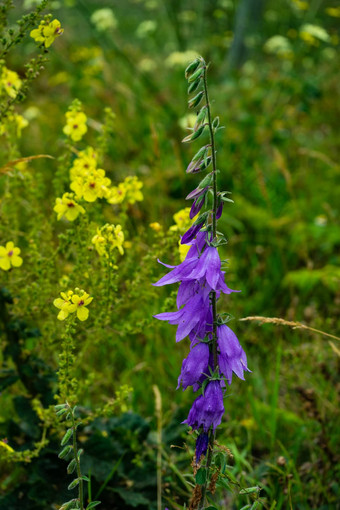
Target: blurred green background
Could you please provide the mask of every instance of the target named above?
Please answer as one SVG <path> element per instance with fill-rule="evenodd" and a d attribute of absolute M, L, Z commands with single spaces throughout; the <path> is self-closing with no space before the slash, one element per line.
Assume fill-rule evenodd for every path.
<path fill-rule="evenodd" d="M 88 143 L 94 143 L 104 108 L 110 106 L 115 115 L 113 132 L 103 166 L 113 183 L 135 174 L 143 183 L 144 200 L 129 210 L 130 247 L 119 271 L 117 311 L 112 312 L 110 329 L 91 326 L 79 336 L 86 347 L 79 352 L 80 403 L 91 410 L 126 383 L 133 388 L 128 407 L 131 412 L 96 423 L 86 433 L 87 466 L 99 487 L 110 477 L 101 494 L 104 509 L 127 508 L 156 509 L 156 419 L 153 385 L 158 385 L 163 404 L 163 497 L 169 508 L 181 508 L 189 493 L 188 478 L 193 441 L 180 423 L 185 418 L 193 398 L 191 391 L 175 391 L 182 360 L 189 350 L 188 340 L 176 345 L 174 327 L 152 320 L 152 314 L 174 308 L 174 288 L 155 289 L 150 285 L 164 273 L 155 259 L 178 264 L 177 235 L 167 233 L 176 212 L 189 204 L 183 199 L 197 185 L 199 177 L 185 174 L 185 169 L 198 146 L 181 145 L 189 119 L 184 68 L 199 53 L 210 63 L 209 82 L 213 113 L 225 127 L 217 135 L 219 188 L 232 191 L 233 205 L 227 205 L 218 227 L 230 240 L 222 255 L 229 260 L 228 285 L 243 292 L 222 299 L 220 309 L 236 317 L 231 324 L 247 354 L 251 372 L 245 382 L 234 379 L 226 405 L 226 412 L 217 440 L 232 451 L 231 472 L 241 484 L 261 485 L 264 509 L 336 509 L 340 497 L 336 469 L 339 442 L 338 397 L 339 341 L 312 332 L 239 319 L 249 316 L 279 317 L 339 336 L 340 231 L 339 226 L 339 48 L 340 8 L 336 1 L 272 0 L 173 0 L 52 1 L 47 11 L 60 21 L 65 33 L 56 40 L 49 53 L 49 61 L 18 110 L 30 123 L 22 132 L 18 153 L 13 155 L 4 141 L 1 165 L 21 155 L 49 154 L 57 158 L 63 147 L 64 114 L 74 98 L 79 98 L 89 119 Z M 58 508 L 62 463 L 56 467 L 51 446 L 29 465 L 2 469 L 0 508 Z M 44 262 L 59 238 L 44 234 L 44 227 L 32 227 L 32 218 L 42 222 L 52 211 L 56 195 L 53 184 L 55 161 L 35 162 L 29 186 L 37 185 L 40 191 L 31 203 L 25 182 L 13 185 L 11 206 L 23 220 L 4 219 L 1 235 L 7 241 L 9 230 L 45 243 L 40 255 Z M 52 302 L 60 290 L 50 267 L 43 312 L 25 297 L 13 313 L 50 336 L 47 342 L 25 344 L 25 349 L 40 357 L 55 371 L 57 340 L 63 326 L 56 323 Z M 21 424 L 33 422 L 31 407 L 24 417 L 11 401 L 25 392 L 14 384 L 4 389 L 0 432 L 13 445 L 30 445 L 37 437 Z M 22 45 L 9 54 L 6 66 L 22 74 L 24 63 L 34 52 L 35 42 L 27 36 Z M 226 491 L 215 496 L 221 508 L 241 509 L 248 499 Z M 5 283 L 15 297 L 24 283 L 28 294 L 32 292 L 33 270 L 25 279 Z M 26 0 L 10 11 L 11 23 L 37 4 Z M 51 498 L 51 489 L 34 492 L 33 487 L 43 487 L 48 477 L 56 495 Z M 159 221 L 164 233 L 156 234 L 148 225 Z M 1 176 L 0 188 L 4 196 L 9 189 Z M 2 370 L 11 369 L 11 362 L 2 358 Z M 24 494 L 24 507 L 20 506 L 20 489 Z M 56 226 L 55 235 L 68 227 Z"/>

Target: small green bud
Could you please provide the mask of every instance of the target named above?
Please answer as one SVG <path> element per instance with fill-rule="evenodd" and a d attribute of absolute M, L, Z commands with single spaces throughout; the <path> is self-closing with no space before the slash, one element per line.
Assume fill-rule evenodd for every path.
<path fill-rule="evenodd" d="M 195 82 L 194 81 L 202 76 L 202 70 L 200 67 L 196 72 L 191 75 L 188 80 L 188 84 L 189 83 Z"/>
<path fill-rule="evenodd" d="M 191 73 L 195 72 L 195 71 L 198 67 L 200 64 L 200 59 L 197 58 L 188 65 L 185 71 L 185 78 L 188 78 Z"/>
<path fill-rule="evenodd" d="M 189 85 L 188 90 L 188 94 L 190 94 L 195 91 L 198 87 L 200 83 L 201 79 L 202 78 L 198 78 L 198 79 Z"/>
<path fill-rule="evenodd" d="M 79 483 L 80 479 L 78 478 L 74 479 L 70 484 L 69 483 L 68 490 L 70 490 L 76 487 Z"/>
<path fill-rule="evenodd" d="M 198 188 L 202 189 L 206 187 L 211 185 L 213 180 L 213 174 L 212 172 L 208 174 L 207 174 L 202 181 L 198 184 Z"/>
<path fill-rule="evenodd" d="M 204 95 L 204 92 L 202 91 L 200 91 L 195 97 L 188 101 L 188 106 L 189 108 L 193 108 L 197 106 L 198 106 Z"/>
<path fill-rule="evenodd" d="M 69 429 L 68 429 L 63 438 L 61 442 L 61 446 L 63 446 L 68 442 L 72 435 L 73 431 L 73 429 L 71 428 Z"/>
<path fill-rule="evenodd" d="M 195 131 L 183 139 L 182 142 L 187 143 L 185 142 L 190 142 L 198 138 L 202 134 L 205 127 L 205 125 L 201 126 Z"/>
<path fill-rule="evenodd" d="M 68 464 L 67 468 L 67 472 L 68 474 L 72 474 L 74 471 L 76 467 L 76 460 L 74 459 L 73 458 L 69 464 Z"/>
<path fill-rule="evenodd" d="M 70 445 L 66 445 L 68 446 L 65 446 L 61 452 L 60 452 L 58 456 L 60 459 L 64 459 L 69 454 L 72 449 L 72 446 Z"/>

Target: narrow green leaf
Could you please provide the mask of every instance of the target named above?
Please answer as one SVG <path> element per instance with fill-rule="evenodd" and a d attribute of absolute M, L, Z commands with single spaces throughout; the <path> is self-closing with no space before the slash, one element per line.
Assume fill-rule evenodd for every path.
<path fill-rule="evenodd" d="M 79 460 L 81 455 L 83 454 L 84 450 L 83 449 L 79 449 L 78 454 L 78 460 Z"/>
<path fill-rule="evenodd" d="M 90 503 L 89 504 L 86 508 L 86 510 L 91 510 L 93 508 L 97 506 L 102 502 L 99 501 L 94 501 Z"/>
<path fill-rule="evenodd" d="M 89 482 L 90 480 L 87 476 L 83 475 L 81 478 L 85 481 Z"/>
<path fill-rule="evenodd" d="M 69 429 L 68 429 L 63 438 L 61 442 L 62 447 L 63 446 L 68 442 L 72 435 L 73 431 L 73 429 L 71 428 Z"/>
<path fill-rule="evenodd" d="M 68 489 L 70 490 L 76 487 L 79 483 L 80 479 L 78 478 L 75 479 L 69 484 Z"/>
<path fill-rule="evenodd" d="M 205 484 L 207 475 L 206 468 L 202 467 L 197 471 L 196 477 L 195 478 L 196 484 L 200 485 L 204 485 Z"/>

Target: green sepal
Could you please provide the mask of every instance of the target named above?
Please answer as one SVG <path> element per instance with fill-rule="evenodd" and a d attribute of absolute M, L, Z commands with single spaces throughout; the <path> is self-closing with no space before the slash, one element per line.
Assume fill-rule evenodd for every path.
<path fill-rule="evenodd" d="M 63 438 L 61 442 L 61 446 L 63 446 L 68 442 L 72 435 L 73 431 L 73 429 L 71 428 L 69 429 L 68 429 Z"/>
<path fill-rule="evenodd" d="M 201 467 L 197 472 L 195 478 L 196 484 L 200 485 L 204 485 L 206 481 L 207 475 L 207 471 L 205 467 Z"/>
<path fill-rule="evenodd" d="M 80 480 L 80 478 L 78 478 L 74 479 L 70 484 L 69 483 L 68 490 L 72 490 L 74 488 L 79 484 Z"/>
<path fill-rule="evenodd" d="M 205 212 L 201 214 L 196 220 L 193 224 L 194 225 L 198 225 L 205 222 L 208 217 L 209 213 L 210 212 Z"/>
<path fill-rule="evenodd" d="M 72 446 L 70 445 L 66 445 L 68 446 L 65 446 L 59 454 L 58 456 L 60 459 L 64 459 L 69 454 L 72 449 Z"/>
<path fill-rule="evenodd" d="M 195 91 L 198 87 L 201 81 L 200 77 L 199 79 L 198 79 L 189 85 L 187 93 L 190 94 Z"/>
<path fill-rule="evenodd" d="M 183 143 L 190 142 L 198 138 L 203 133 L 205 126 L 204 124 L 203 126 L 201 126 L 195 131 L 189 135 L 185 137 L 182 141 Z"/>
<path fill-rule="evenodd" d="M 185 70 L 185 78 L 187 78 L 193 73 L 194 73 L 200 64 L 201 63 L 200 59 L 197 58 L 189 64 Z"/>
<path fill-rule="evenodd" d="M 99 501 L 94 501 L 90 503 L 89 504 L 86 508 L 86 510 L 91 510 L 93 508 L 97 506 L 102 502 Z"/>
<path fill-rule="evenodd" d="M 90 480 L 87 476 L 83 475 L 82 476 L 81 478 L 85 481 L 88 482 L 90 482 Z"/>
<path fill-rule="evenodd" d="M 81 455 L 83 454 L 84 450 L 83 449 L 79 449 L 78 452 L 78 460 L 79 460 Z"/>
<path fill-rule="evenodd" d="M 67 472 L 68 474 L 72 474 L 74 471 L 76 467 L 77 463 L 76 464 L 76 459 L 72 459 L 70 463 L 68 464 L 67 468 Z"/>
<path fill-rule="evenodd" d="M 254 486 L 252 487 L 244 488 L 239 491 L 239 493 L 240 495 L 249 494 L 260 491 L 260 487 L 256 486 Z"/>
<path fill-rule="evenodd" d="M 215 117 L 212 123 L 212 127 L 215 131 L 219 126 L 220 121 L 218 116 L 216 117 Z"/>
<path fill-rule="evenodd" d="M 193 108 L 197 106 L 198 106 L 202 99 L 204 95 L 204 92 L 202 91 L 201 90 L 198 94 L 188 101 L 188 106 L 189 108 Z"/>
<path fill-rule="evenodd" d="M 202 181 L 198 184 L 198 188 L 201 189 L 205 188 L 206 187 L 211 185 L 213 181 L 213 174 L 211 171 L 210 173 L 206 175 Z"/>

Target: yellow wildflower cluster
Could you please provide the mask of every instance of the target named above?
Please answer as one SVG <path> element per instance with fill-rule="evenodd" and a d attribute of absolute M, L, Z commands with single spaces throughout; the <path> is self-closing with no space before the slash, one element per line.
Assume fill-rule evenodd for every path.
<path fill-rule="evenodd" d="M 37 42 L 41 42 L 46 48 L 50 47 L 54 40 L 64 32 L 64 28 L 63 30 L 60 23 L 56 18 L 52 21 L 44 20 L 40 22 L 39 27 L 35 29 L 30 32 L 30 36 Z"/>
<path fill-rule="evenodd" d="M 77 317 L 80 321 L 85 321 L 89 315 L 89 311 L 86 307 L 92 302 L 93 298 L 83 290 L 76 288 L 74 293 L 71 289 L 69 291 L 60 293 L 61 297 L 54 300 L 53 304 L 60 310 L 57 317 L 61 321 L 66 319 L 70 314 L 76 313 Z"/>
<path fill-rule="evenodd" d="M 183 233 L 190 228 L 194 220 L 190 220 L 190 208 L 188 207 L 183 209 L 182 209 L 173 215 L 173 218 L 175 222 L 175 225 L 170 226 L 170 230 L 173 231 L 183 232 Z"/>
<path fill-rule="evenodd" d="M 84 112 L 78 111 L 74 109 L 70 109 L 66 114 L 66 124 L 63 129 L 63 132 L 74 141 L 80 141 L 85 133 L 87 132 L 87 128 L 86 124 L 87 120 L 87 117 Z"/>
<path fill-rule="evenodd" d="M 14 71 L 8 69 L 7 67 L 3 66 L 1 71 L 0 78 L 0 93 L 4 91 L 12 98 L 16 97 L 20 88 L 21 88 L 22 82 L 20 79 L 18 74 Z"/>
<path fill-rule="evenodd" d="M 116 248 L 122 256 L 124 252 L 123 246 L 124 242 L 124 234 L 121 225 L 116 225 L 105 224 L 103 227 L 97 228 L 97 233 L 92 239 L 92 243 L 94 244 L 97 251 L 100 256 L 109 257 L 112 253 Z"/>
<path fill-rule="evenodd" d="M 76 202 L 74 198 L 74 193 L 64 193 L 62 198 L 56 198 L 56 204 L 54 210 L 57 214 L 57 219 L 59 220 L 63 217 L 70 221 L 74 221 L 78 217 L 80 213 L 85 214 L 85 209 Z"/>
<path fill-rule="evenodd" d="M 21 138 L 21 130 L 28 126 L 28 122 L 26 118 L 19 114 L 14 113 L 10 113 L 4 117 L 0 124 L 0 135 L 7 135 L 12 132 L 17 138 Z"/>
<path fill-rule="evenodd" d="M 85 150 L 80 152 L 77 158 L 76 158 L 70 171 L 70 175 L 71 181 L 70 188 L 75 192 L 78 199 L 82 198 L 88 202 L 93 202 L 98 198 L 108 198 L 109 194 L 109 188 L 111 183 L 110 179 L 106 177 L 105 170 L 97 168 L 97 155 L 92 147 L 89 147 Z"/>
<path fill-rule="evenodd" d="M 111 204 L 119 204 L 125 201 L 133 205 L 136 201 L 143 201 L 143 195 L 141 191 L 143 184 L 136 176 L 127 176 L 124 181 L 116 186 L 111 187 L 108 198 L 108 202 Z"/>
<path fill-rule="evenodd" d="M 23 264 L 23 259 L 19 255 L 21 251 L 18 247 L 15 247 L 13 242 L 7 242 L 5 247 L 0 245 L 0 268 L 6 271 L 14 267 L 19 267 Z"/>

